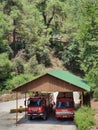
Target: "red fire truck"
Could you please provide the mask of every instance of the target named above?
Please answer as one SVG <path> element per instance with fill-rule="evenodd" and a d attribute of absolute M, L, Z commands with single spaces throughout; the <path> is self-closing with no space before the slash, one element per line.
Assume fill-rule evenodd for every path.
<path fill-rule="evenodd" d="M 64 96 L 60 97 L 58 96 L 57 98 L 55 111 L 55 115 L 57 119 L 64 118 L 72 118 L 73 120 L 74 116 L 74 101 L 72 95 L 71 97 L 65 94 L 65 98 Z"/>
<path fill-rule="evenodd" d="M 53 101 L 52 96 L 51 94 L 44 94 L 42 95 L 43 94 L 39 95 L 36 97 L 29 98 L 27 101 L 27 112 L 28 118 L 29 120 L 39 117 L 43 118 L 45 121 L 49 115 L 50 112 L 52 108 L 51 109 L 52 105 L 51 105 Z"/>
<path fill-rule="evenodd" d="M 28 101 L 27 113 L 28 117 L 29 120 L 39 117 L 43 118 L 45 121 L 47 118 L 47 116 L 49 111 L 49 107 L 46 103 L 46 100 L 43 98 L 39 98 L 35 97 L 37 98 L 33 97 L 35 98 L 29 98 Z"/>

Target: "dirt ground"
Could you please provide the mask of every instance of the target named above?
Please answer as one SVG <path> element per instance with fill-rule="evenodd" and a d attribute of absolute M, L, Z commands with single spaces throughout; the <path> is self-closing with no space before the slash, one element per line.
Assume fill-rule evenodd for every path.
<path fill-rule="evenodd" d="M 97 128 L 95 127 L 90 130 L 98 130 L 98 101 L 96 102 L 93 100 L 91 100 L 91 108 L 95 110 L 96 114 L 95 115 L 96 124 Z"/>

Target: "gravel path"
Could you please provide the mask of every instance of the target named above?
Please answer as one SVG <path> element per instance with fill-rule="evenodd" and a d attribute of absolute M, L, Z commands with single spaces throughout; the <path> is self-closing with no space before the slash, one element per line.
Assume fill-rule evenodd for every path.
<path fill-rule="evenodd" d="M 14 99 L 13 101 L 3 102 L 0 103 L 0 111 L 10 112 L 10 109 L 16 108 L 16 101 Z M 18 107 L 23 106 L 24 108 L 24 99 L 20 99 L 18 102 Z"/>

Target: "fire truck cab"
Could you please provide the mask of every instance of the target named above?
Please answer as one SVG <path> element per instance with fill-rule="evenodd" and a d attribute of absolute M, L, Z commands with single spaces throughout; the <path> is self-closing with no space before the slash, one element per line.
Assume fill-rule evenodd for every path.
<path fill-rule="evenodd" d="M 57 119 L 64 118 L 72 118 L 73 120 L 74 116 L 74 102 L 73 97 L 65 94 L 65 96 L 59 97 L 61 96 L 57 97 L 55 112 L 55 116 Z"/>
<path fill-rule="evenodd" d="M 35 98 L 30 98 L 28 99 L 27 112 L 28 118 L 29 120 L 39 117 L 43 118 L 45 121 L 47 119 L 48 111 L 49 111 L 49 107 L 46 103 L 46 99 L 45 98 L 41 98 L 37 97 L 39 98 L 35 97 L 37 98 L 33 97 Z"/>

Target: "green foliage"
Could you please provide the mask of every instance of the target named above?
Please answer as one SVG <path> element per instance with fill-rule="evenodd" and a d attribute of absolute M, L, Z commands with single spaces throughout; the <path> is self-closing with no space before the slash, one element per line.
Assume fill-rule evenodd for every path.
<path fill-rule="evenodd" d="M 10 59 L 13 57 L 13 52 L 11 48 L 8 44 L 4 43 L 0 43 L 0 53 L 7 53 Z M 4 41 L 3 40 L 3 42 L 4 42 Z"/>
<path fill-rule="evenodd" d="M 77 126 L 78 128 L 78 130 L 91 130 L 91 127 L 95 125 L 95 121 L 94 116 L 95 113 L 94 112 L 91 108 L 84 106 L 82 106 L 82 107 L 78 109 L 75 113 L 75 119 L 74 117 Z"/>
<path fill-rule="evenodd" d="M 86 41 L 93 39 L 97 39 L 97 34 L 96 36 L 97 31 L 98 19 L 97 15 L 98 13 L 97 7 L 98 9 L 98 1 L 96 0 L 89 0 L 91 1 L 87 0 L 82 0 L 84 1 L 79 1 L 78 4 L 80 4 L 80 8 L 78 8 L 79 13 L 78 11 L 79 16 L 78 14 L 79 21 L 79 25 L 80 25 L 78 30 L 79 36 L 78 34 L 79 38 L 79 39 L 83 39 L 81 40 Z"/>
<path fill-rule="evenodd" d="M 53 38 L 51 40 L 51 45 L 50 46 L 54 51 L 54 55 L 60 59 L 62 59 L 62 55 L 63 55 L 65 49 L 64 45 L 65 44 L 57 39 Z M 59 38 L 59 37 L 60 36 L 56 37 Z"/>
<path fill-rule="evenodd" d="M 93 42 L 88 42 L 90 43 L 86 42 L 85 45 L 80 48 L 80 53 L 79 57 L 81 58 L 80 65 L 81 63 L 80 67 L 82 71 L 83 69 L 84 73 L 88 73 L 92 68 L 94 66 L 96 66 L 94 65 L 98 63 L 98 57 L 97 52 L 98 54 L 98 49 L 97 42 L 91 41 Z M 96 58 L 96 62 L 95 60 Z"/>
<path fill-rule="evenodd" d="M 10 90 L 17 87 L 30 81 L 34 79 L 34 76 L 30 74 L 20 74 L 22 75 L 18 75 L 10 79 L 8 79 L 5 83 L 5 87 L 6 85 L 5 90 Z"/>
<path fill-rule="evenodd" d="M 25 65 L 25 73 L 27 73 L 37 75 L 42 72 L 42 71 L 44 67 L 44 66 L 40 64 L 39 65 L 37 60 L 35 55 L 34 57 L 33 55 L 33 58 L 32 56 L 28 62 L 29 63 Z"/>
<path fill-rule="evenodd" d="M 4 92 L 2 91 L 5 90 L 5 81 L 1 81 L 0 84 L 0 93 Z"/>
<path fill-rule="evenodd" d="M 7 17 L 8 16 L 3 13 L 3 8 L 1 8 L 0 12 L 0 40 L 4 40 L 6 39 L 1 39 L 1 38 L 5 38 L 6 33 L 9 29 L 10 23 L 6 20 L 8 20 Z M 2 5 L 2 7 L 3 7 L 3 6 Z"/>
<path fill-rule="evenodd" d="M 2 53 L 1 55 L 0 53 L 0 80 L 4 80 L 9 77 L 9 76 L 11 72 L 12 65 L 10 60 L 8 59 L 8 55 L 6 53 Z"/>
<path fill-rule="evenodd" d="M 94 90 L 98 84 L 97 75 L 94 80 L 94 75 L 96 75 L 96 70 L 98 62 L 98 9 L 98 0 L 41 0 L 5 0 L 0 2 L 0 53 L 7 53 L 10 59 L 10 64 L 12 61 L 13 67 L 13 71 L 16 75 L 25 73 L 39 74 L 44 67 L 49 67 L 51 64 L 50 54 L 54 52 L 54 56 L 62 59 L 64 64 L 69 70 L 77 72 L 87 76 L 89 81 L 94 83 Z M 5 80 L 1 83 L 2 89 L 4 85 L 4 81 L 8 78 L 9 80 L 10 70 L 2 80 Z M 1 73 L 5 74 L 5 69 L 2 69 Z M 4 63 L 0 61 L 0 64 Z M 89 77 L 93 77 L 92 79 Z"/>
<path fill-rule="evenodd" d="M 50 50 L 49 52 L 49 50 L 45 48 L 45 49 L 42 50 L 42 53 L 41 51 L 37 51 L 36 58 L 37 56 L 38 63 L 43 64 L 47 67 L 51 65 L 49 55 Z"/>
<path fill-rule="evenodd" d="M 37 70 L 38 61 L 37 61 L 35 56 L 31 57 L 26 68 L 26 71 L 29 73 L 37 73 L 37 72 L 36 68 Z"/>
<path fill-rule="evenodd" d="M 91 70 L 89 70 L 89 71 L 85 76 L 85 78 L 88 82 L 91 87 L 91 91 L 93 92 L 93 97 L 97 100 L 98 99 L 97 95 L 98 96 L 97 92 L 98 93 L 97 89 L 98 91 L 98 63 L 95 62 L 97 61 L 95 61 L 93 66 Z"/>
<path fill-rule="evenodd" d="M 16 75 L 20 74 L 24 72 L 24 68 L 23 61 L 21 58 L 18 57 L 14 59 L 13 64 L 13 71 L 14 71 Z"/>
<path fill-rule="evenodd" d="M 98 86 L 94 91 L 94 92 L 93 96 L 96 101 L 98 101 Z"/>
<path fill-rule="evenodd" d="M 98 85 L 98 65 L 96 65 L 96 62 L 95 64 L 89 72 L 85 75 L 85 79 L 89 82 L 90 86 L 92 86 L 92 91 L 94 91 L 94 90 Z"/>
<path fill-rule="evenodd" d="M 79 43 L 76 41 L 74 41 L 69 44 L 68 45 L 67 50 L 66 48 L 62 55 L 62 59 L 65 66 L 66 67 L 71 70 L 74 71 L 80 71 L 80 64 L 79 59 L 80 61 L 79 54 Z"/>
<path fill-rule="evenodd" d="M 98 27 L 98 16 L 97 18 L 98 12 L 97 10 L 98 6 L 98 1 L 96 0 L 84 0 L 82 1 L 80 0 L 76 2 L 75 0 L 70 0 L 72 1 L 67 1 L 67 12 L 68 16 L 64 25 L 65 25 L 66 34 L 69 40 L 69 44 L 65 50 L 64 54 L 63 55 L 63 60 L 65 65 L 68 64 L 68 67 L 72 70 L 76 70 L 81 72 L 81 70 L 84 74 L 88 72 L 92 67 L 95 60 L 96 59 L 97 64 L 98 62 L 98 53 L 97 49 L 98 47 L 97 43 L 98 39 L 97 34 L 98 30 L 97 25 Z M 76 46 L 76 51 L 78 52 L 71 51 L 75 49 L 75 47 L 74 42 L 72 47 L 71 42 L 72 42 L 74 38 L 77 43 L 78 43 Z M 71 46 L 72 50 L 69 49 Z M 68 54 L 68 59 L 67 57 Z"/>

